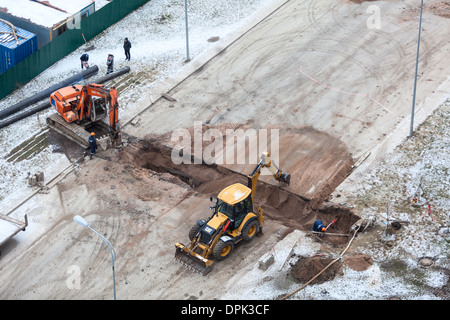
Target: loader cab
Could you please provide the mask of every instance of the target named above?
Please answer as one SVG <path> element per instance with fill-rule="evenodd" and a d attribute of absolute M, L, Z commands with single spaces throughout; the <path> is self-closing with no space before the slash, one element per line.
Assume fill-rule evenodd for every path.
<path fill-rule="evenodd" d="M 238 228 L 248 213 L 253 212 L 252 206 L 251 189 L 239 183 L 231 185 L 224 189 L 219 193 L 217 202 L 216 207 L 216 212 L 220 212 L 226 215 L 231 220 L 233 224 L 231 225 L 232 229 Z"/>

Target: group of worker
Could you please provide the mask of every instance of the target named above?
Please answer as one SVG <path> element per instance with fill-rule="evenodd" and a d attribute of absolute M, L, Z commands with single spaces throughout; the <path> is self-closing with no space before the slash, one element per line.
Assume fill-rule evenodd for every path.
<path fill-rule="evenodd" d="M 126 60 L 130 61 L 131 55 L 130 56 L 131 42 L 127 39 L 129 38 L 125 38 L 123 46 L 125 53 L 125 60 Z M 108 54 L 107 61 L 107 74 L 112 73 L 114 70 L 114 57 L 112 54 Z M 80 58 L 81 62 L 81 67 L 82 71 L 85 68 L 89 68 L 89 64 L 88 63 L 89 57 L 88 53 L 84 53 Z"/>

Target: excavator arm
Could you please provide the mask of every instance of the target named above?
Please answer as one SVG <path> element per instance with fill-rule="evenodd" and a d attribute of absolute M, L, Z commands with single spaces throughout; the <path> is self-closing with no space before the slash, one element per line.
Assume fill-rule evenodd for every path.
<path fill-rule="evenodd" d="M 83 87 L 83 92 L 79 102 L 79 109 L 81 115 L 84 111 L 87 117 L 91 117 L 92 112 L 94 112 L 91 101 L 92 96 L 104 98 L 109 106 L 109 125 L 108 132 L 112 141 L 118 140 L 120 132 L 118 113 L 118 97 L 117 90 L 114 88 L 109 89 L 102 85 L 94 84 L 90 84 L 90 85 Z"/>
<path fill-rule="evenodd" d="M 110 98 L 111 96 L 109 115 L 110 134 L 114 135 L 115 136 L 119 133 L 120 129 L 119 128 L 118 107 L 118 101 L 117 92 L 115 88 L 114 90 L 110 92 Z"/>
<path fill-rule="evenodd" d="M 261 155 L 261 159 L 254 169 L 251 174 L 247 176 L 248 178 L 248 186 L 252 191 L 252 200 L 254 200 L 254 196 L 256 188 L 256 183 L 260 176 L 262 168 L 268 168 L 272 172 L 274 179 L 280 182 L 284 183 L 288 185 L 290 184 L 290 175 L 284 172 L 277 167 L 273 160 L 271 160 L 269 152 L 265 152 Z"/>

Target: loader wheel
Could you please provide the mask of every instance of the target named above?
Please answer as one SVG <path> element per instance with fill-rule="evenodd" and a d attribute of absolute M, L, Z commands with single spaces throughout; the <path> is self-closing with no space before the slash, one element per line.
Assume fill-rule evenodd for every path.
<path fill-rule="evenodd" d="M 202 224 L 201 226 L 197 221 L 196 224 L 193 226 L 192 227 L 189 232 L 189 240 L 192 241 L 201 229 L 202 228 Z"/>
<path fill-rule="evenodd" d="M 242 239 L 245 241 L 249 241 L 253 239 L 255 237 L 259 230 L 259 224 L 257 220 L 255 219 L 253 219 L 246 223 L 246 224 L 242 230 Z"/>
<path fill-rule="evenodd" d="M 223 260 L 227 258 L 231 253 L 233 251 L 234 245 L 233 241 L 230 240 L 228 241 L 219 240 L 215 246 L 213 250 L 213 255 L 216 260 Z"/>

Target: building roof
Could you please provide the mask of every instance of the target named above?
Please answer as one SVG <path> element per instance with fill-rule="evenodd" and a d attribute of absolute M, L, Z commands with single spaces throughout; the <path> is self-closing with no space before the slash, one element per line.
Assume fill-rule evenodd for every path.
<path fill-rule="evenodd" d="M 36 35 L 21 28 L 15 27 L 15 31 L 18 37 L 18 44 L 16 41 L 13 35 L 8 34 L 2 32 L 12 32 L 11 27 L 7 24 L 6 24 L 1 21 L 0 22 L 0 45 L 1 45 L 10 49 L 13 49 L 20 45 L 25 41 L 26 41 Z"/>
<path fill-rule="evenodd" d="M 35 24 L 50 28 L 66 20 L 70 17 L 79 12 L 94 2 L 94 0 L 48 0 L 44 1 L 22 0 L 1 0 L 0 9 L 1 10 L 11 15 L 31 22 Z"/>

